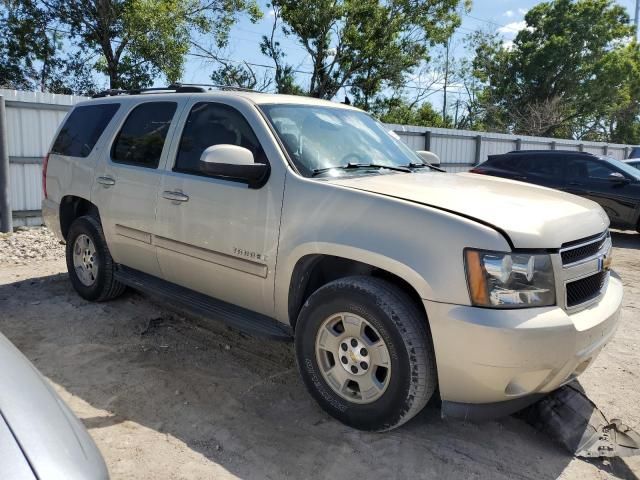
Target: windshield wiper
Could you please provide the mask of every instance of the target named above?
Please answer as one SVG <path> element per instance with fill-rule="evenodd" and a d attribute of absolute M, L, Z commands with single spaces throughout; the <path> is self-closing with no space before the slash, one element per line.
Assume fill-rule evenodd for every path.
<path fill-rule="evenodd" d="M 403 166 L 392 166 L 377 164 L 373 164 L 347 163 L 349 164 L 330 167 L 315 169 L 312 172 L 312 177 L 314 177 L 321 174 L 334 169 L 347 170 L 351 170 L 368 168 L 385 169 L 410 173 L 411 171 L 409 167 Z"/>
<path fill-rule="evenodd" d="M 443 169 L 435 166 L 428 163 L 424 163 L 410 162 L 409 164 L 404 166 L 404 167 L 413 169 L 416 168 L 423 168 L 427 167 L 433 170 L 441 172 L 445 172 L 447 171 Z"/>

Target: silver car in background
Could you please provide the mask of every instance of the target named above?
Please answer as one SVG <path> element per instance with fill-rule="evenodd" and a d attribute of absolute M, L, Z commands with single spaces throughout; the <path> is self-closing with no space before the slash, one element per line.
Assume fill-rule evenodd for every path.
<path fill-rule="evenodd" d="M 108 480 L 108 472 L 102 456 L 83 425 L 55 392 L 46 380 L 14 345 L 0 333 L 0 479 L 13 480 Z"/>

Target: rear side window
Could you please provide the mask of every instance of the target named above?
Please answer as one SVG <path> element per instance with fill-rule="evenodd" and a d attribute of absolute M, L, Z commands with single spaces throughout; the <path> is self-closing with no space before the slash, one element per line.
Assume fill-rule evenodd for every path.
<path fill-rule="evenodd" d="M 89 155 L 100 137 L 120 106 L 120 104 L 114 103 L 102 104 L 76 107 L 71 113 L 60 131 L 51 149 L 51 153 L 75 157 L 85 158 Z"/>
<path fill-rule="evenodd" d="M 150 168 L 157 168 L 159 163 L 168 131 L 177 107 L 176 102 L 149 102 L 137 106 L 129 115 L 117 136 L 113 145 L 111 155 L 113 162 L 135 165 Z"/>
<path fill-rule="evenodd" d="M 202 102 L 195 104 L 190 113 L 185 125 L 179 147 L 174 170 L 185 173 L 201 174 L 199 167 L 200 158 L 205 149 L 211 146 L 222 144 L 227 144 L 239 146 L 249 149 L 253 154 L 255 163 L 267 163 L 266 156 L 254 132 L 242 114 L 233 108 L 222 104 Z"/>
<path fill-rule="evenodd" d="M 546 156 L 530 157 L 529 160 L 522 169 L 528 173 L 545 177 L 555 177 L 559 178 L 562 174 L 562 165 L 557 157 L 544 155 Z"/>
<path fill-rule="evenodd" d="M 492 167 L 501 169 L 509 171 L 513 171 L 518 169 L 519 159 L 513 156 L 505 155 L 500 155 L 493 157 L 489 158 L 487 163 Z"/>

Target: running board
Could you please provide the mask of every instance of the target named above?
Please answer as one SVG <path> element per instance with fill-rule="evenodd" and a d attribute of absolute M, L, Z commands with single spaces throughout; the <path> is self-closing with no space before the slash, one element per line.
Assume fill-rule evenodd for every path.
<path fill-rule="evenodd" d="M 173 305 L 177 304 L 185 310 L 214 320 L 221 320 L 229 326 L 248 334 L 278 340 L 291 340 L 293 336 L 291 328 L 272 318 L 252 311 L 211 297 L 124 266 L 119 266 L 114 276 L 120 282 L 134 289 Z"/>

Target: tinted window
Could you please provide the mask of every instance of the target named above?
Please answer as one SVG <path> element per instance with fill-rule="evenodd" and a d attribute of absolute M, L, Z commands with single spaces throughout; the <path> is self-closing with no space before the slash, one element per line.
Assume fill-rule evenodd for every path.
<path fill-rule="evenodd" d="M 520 166 L 520 170 L 530 174 L 546 177 L 558 177 L 562 175 L 562 166 L 557 157 L 551 156 L 539 156 L 535 157 L 527 157 L 522 159 Z"/>
<path fill-rule="evenodd" d="M 90 154 L 101 135 L 112 118 L 118 109 L 120 105 L 115 103 L 76 107 L 71 113 L 67 119 L 56 139 L 51 150 L 52 153 L 76 157 L 86 157 Z"/>
<path fill-rule="evenodd" d="M 590 161 L 577 159 L 567 162 L 567 178 L 584 179 L 596 179 L 600 180 L 607 179 L 611 173 L 615 172 L 615 170 L 603 162 Z"/>
<path fill-rule="evenodd" d="M 265 154 L 257 138 L 245 118 L 234 108 L 220 104 L 202 102 L 195 104 L 188 116 L 183 132 L 178 151 L 174 170 L 179 172 L 202 174 L 199 168 L 200 157 L 205 149 L 213 145 L 226 144 L 239 146 L 249 149 L 253 154 L 256 163 L 267 163 Z"/>
<path fill-rule="evenodd" d="M 175 102 L 152 102 L 139 105 L 131 112 L 119 133 L 114 143 L 111 154 L 113 162 L 130 164 L 153 168 L 157 168 L 168 131 L 177 106 Z"/>
<path fill-rule="evenodd" d="M 492 167 L 502 169 L 509 171 L 513 171 L 518 170 L 519 164 L 519 160 L 522 160 L 516 157 L 507 155 L 499 155 L 501 156 L 490 157 L 486 163 Z"/>

